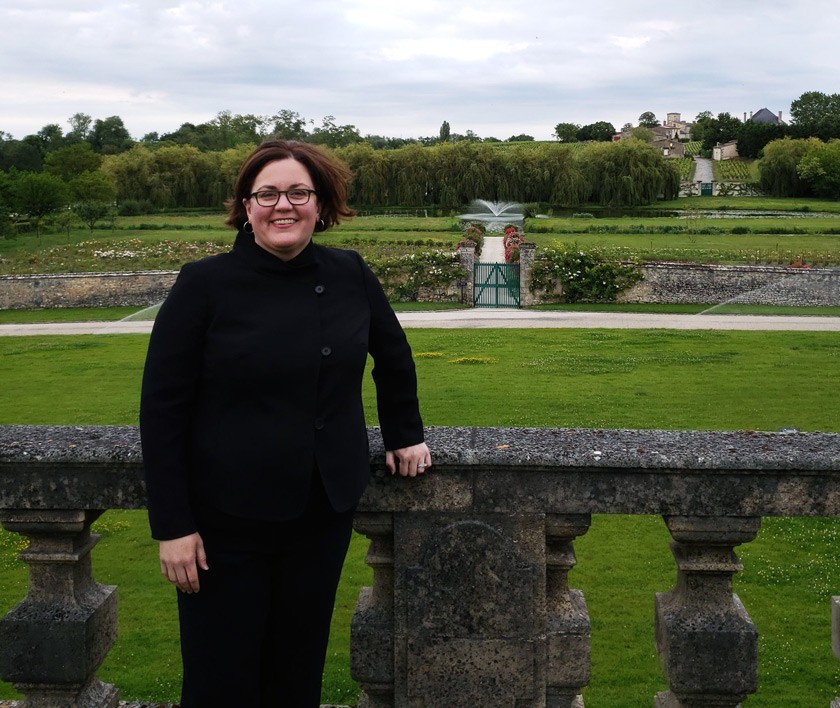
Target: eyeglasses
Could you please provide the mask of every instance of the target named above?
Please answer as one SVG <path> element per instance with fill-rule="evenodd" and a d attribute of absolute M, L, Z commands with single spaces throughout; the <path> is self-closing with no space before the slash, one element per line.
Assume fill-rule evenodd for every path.
<path fill-rule="evenodd" d="M 309 189 L 297 188 L 289 190 L 263 190 L 252 193 L 249 198 L 255 198 L 258 205 L 265 207 L 274 207 L 279 201 L 281 196 L 285 195 L 290 204 L 297 206 L 304 205 L 309 202 L 311 195 L 316 194 L 316 191 Z"/>

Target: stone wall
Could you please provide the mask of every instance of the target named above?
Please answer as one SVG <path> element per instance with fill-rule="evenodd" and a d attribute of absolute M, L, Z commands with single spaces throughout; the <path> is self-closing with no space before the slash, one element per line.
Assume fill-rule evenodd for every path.
<path fill-rule="evenodd" d="M 23 309 L 46 308 L 130 306 L 146 307 L 160 302 L 165 298 L 177 275 L 176 271 L 145 271 L 144 272 L 112 273 L 23 275 L 0 276 L 0 309 Z"/>
<path fill-rule="evenodd" d="M 655 263 L 642 266 L 643 280 L 618 296 L 618 301 L 626 303 L 693 304 L 735 303 L 763 305 L 816 306 L 840 306 L 840 269 L 814 269 L 779 266 L 728 266 L 682 263 Z M 523 297 L 523 305 L 557 301 L 561 292 L 559 287 L 553 292 L 527 293 L 527 299 Z M 522 283 L 529 282 L 533 258 L 522 259 Z"/>
<path fill-rule="evenodd" d="M 757 266 L 724 266 L 677 263 L 643 265 L 644 280 L 620 296 L 619 302 L 713 304 L 731 301 L 748 304 L 814 306 L 840 305 L 840 270 Z M 0 309 L 123 306 L 145 307 L 161 302 L 166 296 L 177 274 L 174 270 L 123 273 L 0 276 Z M 426 301 L 446 300 L 472 302 L 472 269 L 475 259 L 473 249 L 461 249 L 461 260 L 469 275 L 464 287 L 454 281 L 449 287 L 421 289 L 420 299 Z M 528 243 L 521 253 L 521 301 L 524 306 L 556 300 L 556 294 L 530 293 L 528 286 L 534 255 L 533 246 Z"/>
<path fill-rule="evenodd" d="M 619 302 L 646 303 L 673 303 L 704 304 L 730 302 L 746 304 L 808 306 L 840 306 L 840 270 L 753 266 L 729 266 L 663 263 L 644 265 L 644 279 L 619 297 Z"/>

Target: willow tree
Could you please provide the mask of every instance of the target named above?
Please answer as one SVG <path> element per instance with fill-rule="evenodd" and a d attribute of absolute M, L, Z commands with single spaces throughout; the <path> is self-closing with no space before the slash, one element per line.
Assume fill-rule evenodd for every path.
<path fill-rule="evenodd" d="M 350 200 L 353 204 L 371 206 L 391 206 L 391 201 L 393 189 L 392 172 L 388 157 L 390 151 L 374 150 L 372 146 L 367 143 L 358 143 L 336 150 L 337 154 L 347 163 L 354 175 L 348 195 Z"/>
<path fill-rule="evenodd" d="M 143 145 L 137 144 L 127 151 L 116 155 L 104 155 L 101 170 L 112 177 L 117 187 L 117 198 L 120 202 L 129 200 L 146 201 L 154 204 L 161 195 L 158 193 L 159 181 L 154 162 L 152 151 Z"/>
<path fill-rule="evenodd" d="M 661 196 L 669 199 L 677 195 L 679 187 L 679 174 L 676 168 L 664 158 L 656 148 L 631 138 L 617 142 L 589 145 L 580 155 L 584 170 L 588 173 L 592 186 L 589 200 L 607 206 L 637 206 L 651 203 Z"/>
<path fill-rule="evenodd" d="M 808 181 L 801 176 L 797 170 L 799 163 L 812 146 L 822 144 L 817 138 L 801 139 L 785 138 L 770 142 L 764 147 L 763 156 L 758 165 L 761 189 L 774 197 L 800 197 L 813 195 Z"/>

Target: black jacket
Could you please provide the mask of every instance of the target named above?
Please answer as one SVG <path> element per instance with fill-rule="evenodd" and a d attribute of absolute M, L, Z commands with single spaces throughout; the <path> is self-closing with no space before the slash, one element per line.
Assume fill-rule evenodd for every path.
<path fill-rule="evenodd" d="M 152 535 L 159 540 L 181 537 L 196 531 L 195 510 L 198 505 L 248 519 L 279 520 L 293 518 L 304 511 L 313 469 L 318 468 L 332 506 L 342 512 L 357 503 L 369 479 L 369 451 L 360 391 L 368 352 L 373 356 L 379 420 L 386 449 L 398 449 L 424 441 L 416 391 L 416 375 L 409 345 L 377 279 L 357 253 L 310 244 L 295 258 L 285 263 L 258 246 L 248 234 L 240 233 L 231 252 L 184 265 L 157 317 L 150 341 L 143 380 L 140 423 Z"/>

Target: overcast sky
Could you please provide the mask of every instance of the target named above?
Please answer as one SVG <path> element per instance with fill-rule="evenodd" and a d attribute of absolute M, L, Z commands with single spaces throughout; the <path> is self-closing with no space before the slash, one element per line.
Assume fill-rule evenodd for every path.
<path fill-rule="evenodd" d="M 360 133 L 402 137 L 436 136 L 444 119 L 454 132 L 506 138 L 522 133 L 549 140 L 557 122 L 584 124 L 605 120 L 618 128 L 650 110 L 661 120 L 672 111 L 691 121 L 702 110 L 739 116 L 766 107 L 787 117 L 791 103 L 805 91 L 840 92 L 840 11 L 836 0 L 711 0 L 674 3 L 595 0 L 259 0 L 180 2 L 169 0 L 0 0 L 0 129 L 19 139 L 53 122 L 68 130 L 67 118 L 79 111 L 100 119 L 118 114 L 135 139 L 149 132 L 169 133 L 185 122 L 204 123 L 223 110 L 267 116 L 287 108 L 320 125 L 324 116 L 333 115 L 337 124 L 354 124 Z"/>

